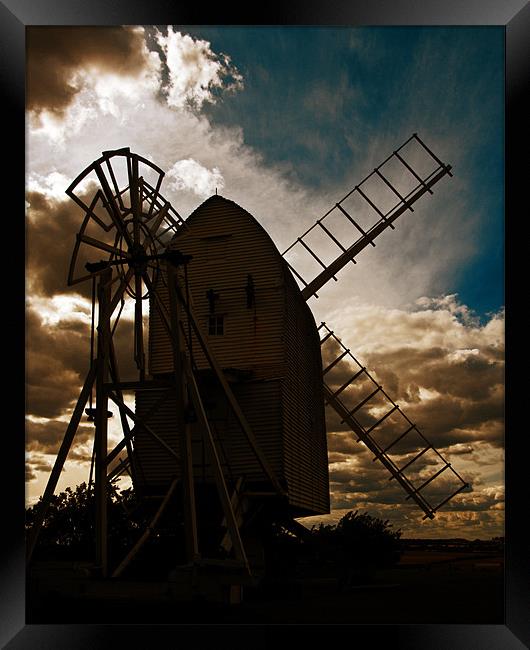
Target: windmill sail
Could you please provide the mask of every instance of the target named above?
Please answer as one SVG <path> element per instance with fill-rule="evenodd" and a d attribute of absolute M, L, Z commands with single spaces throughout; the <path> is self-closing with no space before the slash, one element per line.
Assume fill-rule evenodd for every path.
<path fill-rule="evenodd" d="M 356 256 L 369 245 L 375 246 L 374 239 L 388 228 L 395 229 L 394 223 L 405 211 L 414 211 L 413 204 L 427 193 L 433 194 L 433 186 L 446 175 L 452 176 L 451 166 L 443 163 L 417 135 L 413 135 L 397 149 L 288 247 L 282 254 L 290 269 L 298 280 L 302 295 L 306 300 L 315 295 L 331 279 L 337 280 L 336 275 L 348 262 L 356 263 Z M 339 419 L 335 424 L 339 429 L 347 428 L 355 435 L 358 442 L 362 441 L 391 474 L 389 480 L 395 479 L 425 514 L 424 518 L 433 518 L 436 511 L 469 486 L 435 448 L 400 408 L 326 325 L 322 323 L 320 327 L 322 357 L 326 362 L 323 372 L 323 389 L 326 404 Z M 308 267 L 308 261 L 313 262 L 313 276 L 308 279 L 301 269 Z M 326 251 L 328 261 L 321 259 Z M 352 241 L 352 231 L 356 238 Z"/>
<path fill-rule="evenodd" d="M 406 499 L 413 499 L 425 514 L 424 519 L 433 518 L 436 511 L 469 486 L 422 433 L 371 375 L 326 325 L 322 323 L 319 328 L 323 358 L 328 360 L 323 372 L 324 396 L 326 403 L 341 418 L 338 424 L 347 426 L 357 437 L 357 442 L 362 441 L 374 455 L 374 461 L 379 460 L 391 474 L 389 480 L 396 479 L 408 495 Z"/>
<path fill-rule="evenodd" d="M 317 297 L 317 291 L 340 271 L 349 262 L 356 263 L 355 257 L 368 245 L 375 246 L 374 239 L 388 228 L 394 229 L 393 222 L 407 210 L 414 211 L 412 205 L 426 193 L 433 194 L 432 187 L 446 175 L 452 176 L 451 166 L 443 163 L 417 135 L 413 135 L 406 141 L 288 247 L 282 255 L 300 284 L 303 297 L 307 300 L 313 295 Z M 309 262 L 313 262 L 319 272 L 311 279 L 306 279 L 300 268 Z M 326 262 L 317 255 L 315 248 L 329 248 L 332 261 Z M 357 238 L 351 243 L 352 232 Z"/>

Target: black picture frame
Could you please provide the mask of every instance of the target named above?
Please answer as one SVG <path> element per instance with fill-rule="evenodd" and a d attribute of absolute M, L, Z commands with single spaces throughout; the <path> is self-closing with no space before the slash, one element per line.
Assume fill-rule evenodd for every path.
<path fill-rule="evenodd" d="M 7 218 L 17 234 L 4 248 L 4 262 L 7 273 L 10 333 L 24 330 L 24 302 L 23 267 L 25 234 L 20 185 L 24 193 L 25 146 L 22 141 L 24 129 L 25 27 L 32 25 L 109 25 L 113 24 L 236 25 L 268 24 L 273 25 L 498 25 L 506 27 L 506 200 L 505 204 L 507 329 L 506 336 L 507 379 L 506 384 L 506 583 L 504 625 L 364 625 L 340 631 L 334 626 L 294 626 L 287 632 L 274 626 L 237 626 L 222 629 L 231 645 L 250 644 L 254 648 L 267 647 L 283 636 L 297 635 L 297 643 L 333 642 L 345 632 L 347 641 L 359 645 L 385 643 L 404 648 L 503 649 L 530 647 L 530 555 L 525 528 L 526 501 L 523 439 L 527 438 L 522 422 L 524 357 L 518 344 L 517 317 L 519 262 L 524 259 L 520 225 L 525 219 L 522 193 L 527 183 L 523 161 L 527 160 L 528 106 L 523 97 L 529 76 L 530 48 L 530 7 L 527 0 L 422 0 L 354 0 L 329 3 L 311 1 L 268 4 L 266 16 L 253 15 L 245 5 L 206 7 L 161 0 L 143 3 L 138 0 L 93 0 L 89 3 L 78 0 L 4 0 L 0 3 L 1 63 L 4 127 L 14 140 L 3 148 L 8 165 L 4 173 L 5 187 L 10 188 Z M 0 580 L 0 640 L 2 647 L 72 649 L 118 647 L 171 647 L 185 643 L 181 637 L 192 635 L 196 648 L 219 642 L 219 626 L 115 625 L 25 625 L 24 498 L 24 437 L 20 434 L 19 411 L 13 408 L 15 425 L 4 427 L 3 499 L 5 548 L 2 558 Z M 9 366 L 9 396 L 19 391 L 23 383 L 24 364 L 19 361 Z"/>

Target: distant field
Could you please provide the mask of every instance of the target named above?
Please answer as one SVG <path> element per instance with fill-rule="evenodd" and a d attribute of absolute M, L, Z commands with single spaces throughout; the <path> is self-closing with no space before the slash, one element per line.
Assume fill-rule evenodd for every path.
<path fill-rule="evenodd" d="M 246 589 L 243 603 L 235 606 L 219 605 L 202 602 L 176 604 L 165 601 L 70 599 L 57 596 L 41 598 L 29 596 L 27 623 L 34 623 L 217 623 L 379 623 L 502 624 L 504 620 L 504 598 L 503 557 L 501 553 L 475 553 L 459 550 L 453 551 L 413 550 L 404 553 L 400 564 L 391 569 L 377 572 L 369 583 L 353 585 L 343 590 L 338 589 L 336 568 L 304 565 L 290 578 L 277 578 L 261 589 Z"/>
<path fill-rule="evenodd" d="M 463 550 L 443 551 L 426 549 L 427 550 L 415 550 L 404 551 L 399 562 L 399 566 L 405 566 L 417 564 L 431 564 L 451 562 L 462 562 L 464 561 L 477 562 L 489 560 L 498 564 L 503 567 L 503 557 L 501 553 L 483 551 L 475 552 L 467 550 Z"/>

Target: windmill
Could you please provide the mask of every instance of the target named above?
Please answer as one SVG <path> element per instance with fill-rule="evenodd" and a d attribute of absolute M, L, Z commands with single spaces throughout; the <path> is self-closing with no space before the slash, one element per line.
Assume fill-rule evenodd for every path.
<path fill-rule="evenodd" d="M 197 208 L 185 221 L 160 193 L 164 172 L 150 161 L 126 148 L 105 152 L 74 180 L 66 192 L 85 214 L 72 253 L 68 284 L 91 282 L 93 307 L 90 367 L 43 496 L 40 511 L 29 538 L 28 559 L 32 554 L 58 479 L 84 412 L 94 424 L 94 479 L 96 502 L 96 565 L 102 576 L 120 577 L 168 510 L 175 509 L 174 521 L 185 537 L 184 567 L 193 572 L 215 567 L 234 572 L 233 585 L 260 571 L 259 537 L 264 525 L 274 521 L 296 529 L 294 518 L 330 512 L 325 407 L 336 425 L 364 444 L 427 519 L 469 485 L 433 446 L 374 377 L 325 322 L 317 326 L 307 302 L 368 246 L 394 223 L 445 176 L 451 176 L 451 167 L 443 163 L 415 133 L 280 254 L 267 232 L 243 208 L 216 193 Z M 127 471 L 139 498 L 152 504 L 144 533 L 117 566 L 109 567 L 107 501 L 112 479 Z M 114 341 L 127 304 L 133 304 L 131 350 L 120 355 Z M 117 410 L 123 436 L 114 448 L 109 451 L 108 424 L 110 403 Z M 134 379 L 122 380 L 121 368 L 134 359 Z M 209 558 L 204 539 L 214 540 L 216 551 Z M 126 395 L 134 397 L 135 407 L 127 403 Z M 308 273 L 308 259 L 317 269 Z M 320 251 L 327 251 L 328 261 L 323 261 Z"/>

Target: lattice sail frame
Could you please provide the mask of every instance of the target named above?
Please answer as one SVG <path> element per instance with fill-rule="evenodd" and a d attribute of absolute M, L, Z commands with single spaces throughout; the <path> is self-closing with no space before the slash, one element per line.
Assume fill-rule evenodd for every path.
<path fill-rule="evenodd" d="M 413 204 L 426 193 L 434 194 L 432 188 L 444 175 L 452 176 L 451 166 L 442 162 L 415 133 L 371 172 L 287 248 L 282 255 L 298 282 L 303 296 L 307 300 L 313 295 L 318 298 L 317 291 L 332 278 L 337 282 L 336 273 L 348 263 L 357 264 L 355 257 L 368 245 L 375 247 L 374 239 L 388 228 L 395 229 L 393 222 L 407 210 L 414 212 Z M 311 261 L 318 269 L 310 280 L 305 278 L 300 268 L 305 261 L 305 265 Z M 328 254 L 329 261 L 322 261 L 323 252 Z M 351 232 L 358 237 L 352 241 Z M 314 251 L 319 248 L 319 255 Z"/>
<path fill-rule="evenodd" d="M 341 418 L 340 425 L 346 424 L 357 437 L 357 442 L 362 441 L 374 455 L 373 461 L 379 460 L 391 474 L 389 480 L 396 479 L 407 493 L 407 500 L 412 498 L 425 513 L 424 519 L 434 517 L 435 512 L 461 492 L 470 486 L 435 448 L 388 394 L 324 322 L 319 327 L 323 358 L 334 357 L 323 370 L 323 380 L 325 401 Z"/>

